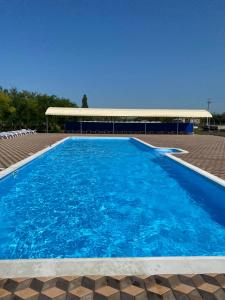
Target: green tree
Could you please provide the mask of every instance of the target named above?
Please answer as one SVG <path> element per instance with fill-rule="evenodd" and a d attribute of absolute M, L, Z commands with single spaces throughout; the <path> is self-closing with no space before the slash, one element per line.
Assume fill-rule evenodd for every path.
<path fill-rule="evenodd" d="M 11 98 L 5 93 L 1 90 L 0 91 L 0 118 L 1 122 L 4 122 L 8 117 L 9 119 L 10 115 L 14 114 L 16 110 L 14 106 L 12 104 Z"/>
<path fill-rule="evenodd" d="M 26 128 L 31 128 L 36 129 L 41 132 L 41 131 L 45 131 L 46 122 L 45 113 L 46 109 L 51 106 L 54 107 L 60 106 L 61 107 L 77 107 L 77 105 L 68 99 L 58 97 L 54 95 L 50 95 L 33 92 L 25 91 L 19 91 L 15 88 L 9 89 L 4 89 L 0 87 L 0 130 L 8 130 Z M 50 127 L 50 131 L 63 131 L 66 119 L 62 117 L 54 118 L 56 117 L 51 117 Z"/>
<path fill-rule="evenodd" d="M 87 94 L 84 94 L 82 100 L 82 108 L 88 108 L 88 99 L 86 95 Z"/>

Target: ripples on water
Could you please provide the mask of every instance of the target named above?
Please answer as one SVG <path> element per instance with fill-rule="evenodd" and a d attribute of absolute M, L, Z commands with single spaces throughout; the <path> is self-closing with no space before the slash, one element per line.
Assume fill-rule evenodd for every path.
<path fill-rule="evenodd" d="M 9 176 L 0 182 L 0 258 L 40 258 L 73 257 L 133 257 L 156 256 L 212 255 L 225 255 L 225 211 L 224 207 L 225 195 L 224 189 L 220 188 L 167 158 L 163 154 L 128 139 L 70 139 L 37 159 L 17 172 L 16 176 Z"/>

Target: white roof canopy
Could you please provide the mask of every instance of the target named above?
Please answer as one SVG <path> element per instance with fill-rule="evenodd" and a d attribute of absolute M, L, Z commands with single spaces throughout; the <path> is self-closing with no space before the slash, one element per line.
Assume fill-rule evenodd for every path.
<path fill-rule="evenodd" d="M 149 117 L 182 118 L 210 118 L 212 117 L 211 113 L 206 110 L 192 109 L 120 109 L 98 108 L 78 108 L 56 107 L 49 107 L 46 111 L 45 115 L 50 116 L 66 116 L 89 117 L 145 117 Z"/>

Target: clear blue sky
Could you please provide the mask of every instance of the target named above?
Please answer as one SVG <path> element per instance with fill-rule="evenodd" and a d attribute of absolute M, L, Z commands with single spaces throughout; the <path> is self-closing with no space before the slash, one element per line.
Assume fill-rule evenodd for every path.
<path fill-rule="evenodd" d="M 15 86 L 19 89 L 25 89 L 67 97 L 79 104 L 83 94 L 86 93 L 91 107 L 104 107 L 189 108 L 205 108 L 207 98 L 211 97 L 213 101 L 212 110 L 218 112 L 225 111 L 225 0 L 219 0 L 82 0 L 0 0 L 0 85 L 7 88 Z"/>

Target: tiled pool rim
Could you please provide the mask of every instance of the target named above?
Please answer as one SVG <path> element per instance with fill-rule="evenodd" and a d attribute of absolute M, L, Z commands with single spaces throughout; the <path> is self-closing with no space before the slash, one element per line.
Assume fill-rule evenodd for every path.
<path fill-rule="evenodd" d="M 27 259 L 5 260 L 0 260 L 0 278 L 19 277 L 54 276 L 85 275 L 107 275 L 111 276 L 122 275 L 135 275 L 146 274 L 150 275 L 161 274 L 187 274 L 194 273 L 198 274 L 207 273 L 225 273 L 225 256 L 184 256 L 180 257 L 154 257 L 132 258 L 83 258 L 61 259 Z M 60 144 L 69 139 L 133 139 L 151 148 L 159 148 L 145 142 L 137 138 L 131 137 L 82 137 L 67 137 L 15 164 L 0 172 L 0 179 L 12 173 L 41 155 Z M 191 164 L 186 162 L 170 153 L 165 153 L 166 156 L 209 179 L 225 187 L 225 181 L 218 177 Z M 174 154 L 180 154 L 187 153 L 187 151 L 177 148 L 173 148 L 179 151 Z"/>

